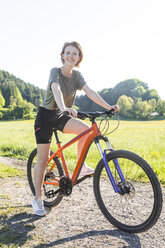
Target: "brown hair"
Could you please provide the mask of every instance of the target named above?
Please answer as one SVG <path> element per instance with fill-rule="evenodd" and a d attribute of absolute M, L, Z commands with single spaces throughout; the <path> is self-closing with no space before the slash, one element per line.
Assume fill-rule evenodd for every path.
<path fill-rule="evenodd" d="M 64 55 L 65 49 L 65 48 L 69 46 L 73 46 L 78 49 L 79 53 L 80 60 L 79 60 L 75 66 L 78 67 L 79 67 L 79 65 L 83 59 L 83 54 L 81 46 L 78 42 L 74 41 L 72 42 L 68 42 L 64 43 L 64 45 L 61 52 L 61 60 L 64 65 L 64 59 L 62 57 L 63 53 Z"/>

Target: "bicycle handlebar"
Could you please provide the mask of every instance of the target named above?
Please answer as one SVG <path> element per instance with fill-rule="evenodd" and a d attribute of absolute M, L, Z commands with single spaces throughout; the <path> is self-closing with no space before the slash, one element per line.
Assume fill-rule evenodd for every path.
<path fill-rule="evenodd" d="M 94 119 L 103 115 L 106 115 L 111 118 L 112 116 L 116 114 L 114 111 L 114 109 L 112 109 L 110 110 L 102 111 L 98 112 L 100 111 L 92 112 L 79 112 L 78 110 L 77 114 L 77 118 L 81 119 L 83 120 L 87 118 L 92 119 Z M 63 115 L 69 115 L 69 112 L 67 111 L 63 111 Z"/>

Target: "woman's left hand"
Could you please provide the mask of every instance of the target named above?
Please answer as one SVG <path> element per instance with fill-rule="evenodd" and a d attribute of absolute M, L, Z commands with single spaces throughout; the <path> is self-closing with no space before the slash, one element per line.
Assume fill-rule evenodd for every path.
<path fill-rule="evenodd" d="M 118 105 L 113 105 L 112 104 L 111 109 L 108 110 L 114 109 L 114 112 L 118 112 L 120 109 Z"/>

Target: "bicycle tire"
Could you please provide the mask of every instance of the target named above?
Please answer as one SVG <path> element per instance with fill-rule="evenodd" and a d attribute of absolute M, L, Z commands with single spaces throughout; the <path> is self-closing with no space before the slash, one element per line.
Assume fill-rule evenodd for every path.
<path fill-rule="evenodd" d="M 33 171 L 36 163 L 37 153 L 37 148 L 35 148 L 31 153 L 28 159 L 27 166 L 27 175 L 30 188 L 33 194 L 34 196 L 35 194 L 34 179 L 34 175 Z M 63 197 L 63 196 L 58 193 L 55 197 L 49 199 L 44 193 L 44 185 L 43 183 L 42 190 L 43 190 L 43 194 L 44 206 L 49 207 L 53 207 L 58 205 L 61 201 Z M 57 157 L 53 158 L 53 159 L 56 164 L 56 165 L 53 170 L 55 171 L 52 171 L 56 173 L 56 177 L 60 178 L 64 175 L 62 167 L 60 162 Z M 49 190 L 56 190 L 56 187 L 53 185 L 45 185 L 45 187 L 49 187 Z M 53 153 L 53 151 L 50 151 L 50 155 L 54 154 Z"/>
<path fill-rule="evenodd" d="M 138 233 L 146 231 L 152 227 L 157 221 L 161 213 L 162 207 L 162 193 L 160 185 L 156 175 L 152 169 L 147 163 L 146 161 L 137 155 L 131 152 L 122 150 L 117 150 L 119 151 L 114 151 L 107 154 L 107 161 L 111 169 L 113 175 L 117 184 L 120 180 L 114 164 L 112 159 L 118 159 L 120 167 L 124 175 L 126 181 L 128 180 L 133 187 L 131 193 L 123 195 L 114 192 L 114 190 L 105 170 L 103 160 L 101 159 L 98 164 L 95 171 L 94 180 L 94 192 L 97 203 L 99 207 L 103 214 L 109 222 L 119 229 L 127 232 L 134 233 Z"/>

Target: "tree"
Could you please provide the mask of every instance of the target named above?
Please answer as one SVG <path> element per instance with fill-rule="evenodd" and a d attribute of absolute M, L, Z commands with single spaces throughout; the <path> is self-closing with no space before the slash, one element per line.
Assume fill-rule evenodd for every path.
<path fill-rule="evenodd" d="M 15 102 L 13 98 L 11 98 L 11 102 L 10 101 L 10 97 L 14 95 L 12 95 L 12 90 L 13 84 L 17 87 L 23 99 L 26 100 L 31 103 L 38 107 L 42 101 L 45 95 L 45 90 L 39 88 L 29 83 L 26 83 L 22 80 L 9 73 L 2 70 L 0 70 L 0 88 L 2 92 L 2 94 L 5 100 L 5 107 L 7 107 L 8 108 L 12 101 L 13 104 L 15 104 Z"/>
<path fill-rule="evenodd" d="M 135 99 L 140 97 L 144 94 L 146 93 L 146 89 L 142 86 L 141 85 L 137 85 L 136 88 L 132 89 L 130 93 L 133 98 Z"/>
<path fill-rule="evenodd" d="M 5 100 L 2 94 L 1 89 L 0 92 L 0 108 L 3 108 L 5 104 Z"/>
<path fill-rule="evenodd" d="M 111 92 L 112 92 L 112 88 L 108 88 L 110 89 L 103 89 L 103 90 L 98 92 L 99 94 L 108 104 L 113 105 L 113 97 L 111 96 L 113 96 Z"/>
<path fill-rule="evenodd" d="M 159 100 L 156 108 L 156 110 L 162 117 L 165 113 L 165 100 Z"/>
<path fill-rule="evenodd" d="M 148 102 L 148 103 L 152 108 L 152 112 L 154 112 L 156 108 L 156 106 L 157 104 L 155 99 L 150 99 Z"/>
<path fill-rule="evenodd" d="M 148 90 L 148 85 L 145 83 L 137 79 L 130 79 L 123 81 L 119 83 L 113 88 L 111 92 L 111 96 L 113 97 L 113 104 L 116 104 L 120 96 L 125 95 L 128 97 L 131 97 L 133 99 L 137 98 L 137 92 L 139 96 L 139 94 L 141 90 L 143 91 Z"/>
<path fill-rule="evenodd" d="M 120 108 L 120 112 L 123 117 L 128 118 L 132 118 L 132 112 L 134 111 L 132 111 L 134 103 L 134 100 L 130 97 L 128 97 L 124 95 L 122 95 L 118 100 L 117 104 L 118 104 Z"/>
<path fill-rule="evenodd" d="M 25 115 L 30 114 L 31 114 L 35 106 L 32 104 L 27 102 L 26 100 L 22 100 L 19 104 L 20 105 L 15 106 L 12 111 L 12 115 L 16 118 L 14 119 L 22 119 Z"/>
<path fill-rule="evenodd" d="M 133 107 L 135 118 L 140 119 L 147 119 L 150 114 L 152 111 L 152 106 L 147 103 L 149 102 L 145 101 L 142 101 L 142 99 L 138 99 L 138 100 L 134 105 L 134 109 Z"/>
<path fill-rule="evenodd" d="M 142 99 L 143 101 L 147 100 L 147 101 L 151 99 L 155 99 L 157 102 L 160 98 L 160 97 L 158 93 L 155 89 L 150 89 L 146 91 L 147 92 L 143 94 Z"/>

